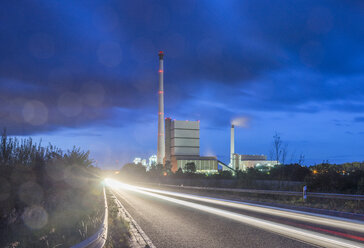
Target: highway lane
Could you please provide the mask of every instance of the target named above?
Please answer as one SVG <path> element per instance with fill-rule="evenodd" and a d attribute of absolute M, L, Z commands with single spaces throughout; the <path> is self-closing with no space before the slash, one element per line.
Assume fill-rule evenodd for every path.
<path fill-rule="evenodd" d="M 308 222 L 311 224 L 322 226 L 328 226 L 334 229 L 338 229 L 344 232 L 364 234 L 364 221 L 344 218 L 302 211 L 271 206 L 245 202 L 212 197 L 201 195 L 177 192 L 167 190 L 163 190 L 151 188 L 138 187 L 147 191 L 169 196 L 180 199 L 187 199 L 192 202 L 203 202 L 205 205 L 217 207 L 221 207 L 230 211 L 239 212 L 243 212 L 244 214 L 253 215 L 258 217 L 269 218 L 284 219 L 292 221 L 304 222 Z M 358 240 L 364 241 L 364 237 L 359 237 Z"/>
<path fill-rule="evenodd" d="M 129 212 L 135 219 L 157 247 L 312 247 L 311 245 L 295 240 L 295 238 L 312 243 L 335 247 L 342 245 L 342 240 L 335 240 L 335 237 L 330 237 L 330 242 L 326 242 L 325 235 L 315 233 L 311 231 L 306 231 L 303 233 L 296 227 L 289 227 L 287 230 L 286 222 L 284 225 L 273 222 L 254 217 L 249 217 L 246 212 L 239 210 L 232 211 L 227 207 L 209 204 L 199 202 L 194 199 L 188 199 L 180 196 L 171 198 L 172 194 L 168 195 L 148 189 L 121 187 L 114 185 L 113 189 L 119 199 Z M 344 241 L 344 247 L 364 247 L 361 243 L 352 243 Z M 313 239 L 324 239 L 320 242 L 311 242 Z M 301 236 L 307 235 L 306 239 Z M 278 235 L 271 232 L 278 232 Z M 295 232 L 295 237 L 291 235 Z M 261 229 L 264 226 L 265 230 Z M 290 236 L 291 238 L 283 237 Z"/>

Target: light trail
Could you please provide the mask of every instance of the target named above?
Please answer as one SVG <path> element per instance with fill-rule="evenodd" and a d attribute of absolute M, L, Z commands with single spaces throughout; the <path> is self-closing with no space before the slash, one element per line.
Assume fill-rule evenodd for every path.
<path fill-rule="evenodd" d="M 313 213 L 309 213 L 301 211 L 294 210 L 262 205 L 258 204 L 249 203 L 209 197 L 180 193 L 173 192 L 153 189 L 141 187 L 137 187 L 138 189 L 156 193 L 174 196 L 208 203 L 250 211 L 281 217 L 323 225 L 357 232 L 364 233 L 364 221 L 351 220 L 343 218 Z"/>
<path fill-rule="evenodd" d="M 151 192 L 151 190 L 122 183 L 108 178 L 105 183 L 115 190 L 119 189 L 123 189 L 154 197 L 177 204 L 196 209 L 223 217 L 262 229 L 279 234 L 280 235 L 312 244 L 325 247 L 340 248 L 355 248 L 364 247 L 364 244 L 327 235 L 313 232 L 295 227 L 256 218 L 220 209 L 186 201 L 177 199 Z"/>

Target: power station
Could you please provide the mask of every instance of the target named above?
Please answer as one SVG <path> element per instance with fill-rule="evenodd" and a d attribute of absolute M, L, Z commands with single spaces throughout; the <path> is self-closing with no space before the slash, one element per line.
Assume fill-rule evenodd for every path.
<path fill-rule="evenodd" d="M 200 156 L 200 121 L 187 121 L 173 120 L 170 118 L 166 118 L 165 121 L 165 145 L 166 143 L 165 152 L 165 163 L 171 163 L 173 173 L 174 172 L 181 168 L 183 171 L 186 163 L 194 163 L 196 167 L 196 171 L 202 173 L 210 173 L 217 172 L 217 167 L 218 162 L 216 157 L 206 157 Z"/>
<path fill-rule="evenodd" d="M 164 118 L 164 93 L 163 76 L 164 72 L 163 67 L 163 58 L 164 54 L 161 50 L 159 53 L 159 87 L 158 96 L 159 100 L 158 113 L 158 133 L 157 156 L 157 163 L 162 164 L 171 163 L 171 171 L 175 172 L 179 169 L 184 170 L 186 163 L 195 163 L 197 172 L 210 173 L 217 172 L 218 166 L 218 162 L 216 157 L 204 157 L 200 156 L 200 121 L 187 121 L 173 120 L 170 118 Z"/>
<path fill-rule="evenodd" d="M 200 156 L 200 121 L 189 121 L 173 120 L 170 118 L 164 118 L 164 74 L 163 59 L 164 55 L 161 50 L 158 55 L 159 57 L 159 84 L 158 97 L 159 101 L 158 110 L 158 133 L 157 156 L 157 163 L 165 165 L 170 163 L 172 172 L 175 172 L 180 169 L 184 170 L 187 163 L 194 163 L 196 167 L 196 172 L 205 173 L 214 173 L 218 171 L 218 164 L 223 166 L 223 169 L 242 170 L 260 165 L 274 166 L 278 162 L 274 161 L 268 161 L 264 155 L 240 155 L 235 153 L 235 129 L 234 125 L 231 126 L 230 137 L 230 164 L 228 165 L 224 164 L 215 157 Z"/>
<path fill-rule="evenodd" d="M 252 168 L 262 166 L 272 167 L 278 164 L 278 162 L 276 161 L 271 161 L 266 159 L 268 158 L 264 155 L 247 155 L 239 154 L 235 153 L 235 126 L 233 125 L 231 126 L 230 137 L 230 162 L 229 167 L 235 170 L 240 170 L 244 171 L 248 169 L 248 168 Z"/>

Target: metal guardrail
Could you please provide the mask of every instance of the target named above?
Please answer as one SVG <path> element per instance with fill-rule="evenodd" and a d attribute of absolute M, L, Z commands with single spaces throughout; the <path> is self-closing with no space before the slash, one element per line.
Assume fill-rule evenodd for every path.
<path fill-rule="evenodd" d="M 72 248 L 101 248 L 105 245 L 107 237 L 108 227 L 108 208 L 106 195 L 105 191 L 105 187 L 104 185 L 103 190 L 105 208 L 104 219 L 102 224 L 98 231 L 94 234 L 85 240 L 71 247 Z"/>
<path fill-rule="evenodd" d="M 356 200 L 364 200 L 364 195 L 345 194 L 327 193 L 321 193 L 309 192 L 306 194 L 310 197 L 327 198 L 341 199 Z"/>
<path fill-rule="evenodd" d="M 226 188 L 208 187 L 186 186 L 175 185 L 167 184 L 160 184 L 158 185 L 162 186 L 191 189 L 204 190 L 216 191 L 235 192 L 247 193 L 262 194 L 282 195 L 295 196 L 302 196 L 303 194 L 302 192 L 292 191 L 288 191 L 266 190 L 245 189 L 233 188 Z M 329 193 L 325 193 L 307 192 L 307 197 L 326 198 L 340 199 L 355 200 L 364 200 L 364 195 L 343 194 Z"/>

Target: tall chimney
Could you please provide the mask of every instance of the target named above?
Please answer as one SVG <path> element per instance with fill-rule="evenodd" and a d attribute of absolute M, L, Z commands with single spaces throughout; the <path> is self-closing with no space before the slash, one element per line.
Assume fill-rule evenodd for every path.
<path fill-rule="evenodd" d="M 165 155 L 165 148 L 164 129 L 165 131 L 164 124 L 164 97 L 163 76 L 163 58 L 164 54 L 161 50 L 159 53 L 159 89 L 158 94 L 159 98 L 158 117 L 158 134 L 157 155 L 157 164 L 163 164 L 163 160 Z"/>
<path fill-rule="evenodd" d="M 230 154 L 231 152 L 230 157 L 230 166 L 235 169 L 234 156 L 235 151 L 234 150 L 234 125 L 232 125 L 231 128 L 231 138 L 230 151 L 231 149 Z"/>

